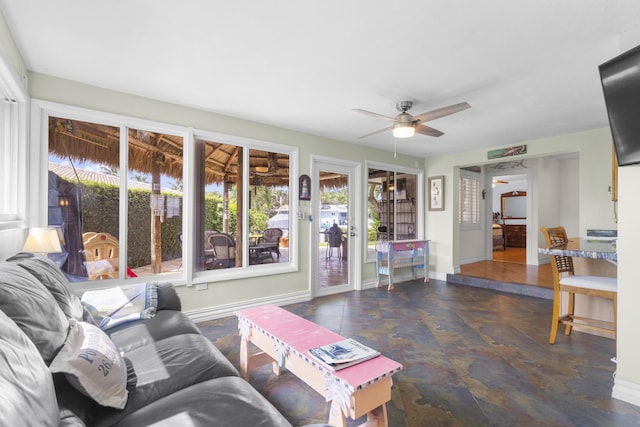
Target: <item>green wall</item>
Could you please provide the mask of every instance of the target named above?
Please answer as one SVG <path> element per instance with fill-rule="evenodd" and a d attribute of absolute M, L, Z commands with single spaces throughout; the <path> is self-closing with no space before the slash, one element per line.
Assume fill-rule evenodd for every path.
<path fill-rule="evenodd" d="M 311 175 L 312 155 L 358 162 L 363 170 L 365 160 L 419 169 L 424 164 L 422 159 L 399 155 L 395 158 L 392 153 L 266 125 L 131 95 L 37 73 L 30 73 L 30 93 L 34 99 L 47 101 L 179 126 L 287 145 L 298 148 L 298 173 Z M 286 298 L 293 295 L 310 295 L 310 255 L 311 227 L 309 221 L 298 221 L 298 241 L 290 244 L 290 249 L 297 250 L 298 268 L 288 273 L 261 276 L 258 281 L 254 278 L 233 279 L 210 283 L 207 291 L 196 292 L 194 287 L 179 287 L 185 311 L 199 312 L 233 306 L 248 301 L 260 301 L 272 298 Z M 360 283 L 373 283 L 375 279 L 374 265 L 362 261 Z M 362 195 L 366 194 L 366 180 L 362 176 Z M 297 212 L 295 202 L 291 206 L 292 212 Z M 365 224 L 364 212 L 359 222 Z"/>

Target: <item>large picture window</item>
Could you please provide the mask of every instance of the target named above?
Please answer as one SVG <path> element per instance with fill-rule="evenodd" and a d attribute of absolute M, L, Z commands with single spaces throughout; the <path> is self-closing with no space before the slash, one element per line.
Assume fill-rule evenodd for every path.
<path fill-rule="evenodd" d="M 198 241 L 196 255 L 196 271 L 226 269 L 258 265 L 269 265 L 288 262 L 289 214 L 289 209 L 290 155 L 286 153 L 257 149 L 245 146 L 213 141 L 207 138 L 197 138 L 196 142 L 199 171 L 197 178 L 196 232 Z"/>
<path fill-rule="evenodd" d="M 291 149 L 273 144 L 231 143 L 208 137 L 190 137 L 186 130 L 175 129 L 174 133 L 157 130 L 165 126 L 132 126 L 107 124 L 63 114 L 52 114 L 46 117 L 48 133 L 47 223 L 60 229 L 63 253 L 50 255 L 73 282 L 131 278 L 171 274 L 186 277 L 188 271 L 200 272 L 200 276 L 214 280 L 219 271 L 243 273 L 253 268 L 278 270 L 268 266 L 289 264 L 289 201 Z M 187 138 L 193 138 L 192 151 L 185 150 Z"/>

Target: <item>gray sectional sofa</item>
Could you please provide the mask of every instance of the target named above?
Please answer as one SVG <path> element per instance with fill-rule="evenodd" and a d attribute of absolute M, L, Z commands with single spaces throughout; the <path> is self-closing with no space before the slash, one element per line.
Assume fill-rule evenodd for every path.
<path fill-rule="evenodd" d="M 240 378 L 236 369 L 181 311 L 180 299 L 170 284 L 157 285 L 157 313 L 151 318 L 128 322 L 103 332 L 99 331 L 92 318 L 70 287 L 65 277 L 52 261 L 42 257 L 21 254 L 0 263 L 0 425 L 5 426 L 182 426 L 290 426 L 289 422 L 247 382 Z M 83 348 L 77 360 L 117 381 L 126 380 L 126 389 L 95 398 L 93 392 L 100 394 L 108 387 L 100 388 L 102 378 L 83 382 L 83 374 L 74 370 L 52 373 L 51 365 L 65 365 L 73 340 L 96 345 L 98 341 L 105 346 L 90 351 Z M 110 402 L 114 396 L 125 396 L 126 401 Z M 110 352 L 111 344 L 118 350 Z"/>

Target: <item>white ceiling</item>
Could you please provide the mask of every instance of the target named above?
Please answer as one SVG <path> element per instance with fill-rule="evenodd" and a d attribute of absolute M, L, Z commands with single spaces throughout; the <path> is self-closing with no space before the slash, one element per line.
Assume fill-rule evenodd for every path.
<path fill-rule="evenodd" d="M 397 141 L 397 152 L 427 157 L 493 146 L 512 144 L 537 138 L 607 126 L 597 65 L 640 43 L 640 2 L 636 0 L 548 0 L 526 1 L 500 0 L 406 0 L 402 1 L 340 0 L 309 1 L 293 0 L 253 1 L 179 0 L 0 0 L 0 5 L 29 70 L 331 138 L 394 151 L 394 140 L 390 131 L 363 139 L 357 137 L 388 126 L 388 122 L 351 111 L 355 107 L 394 117 L 396 100 L 414 100 L 413 115 L 466 100 L 472 109 L 426 123 L 446 133 L 440 138 L 418 135 L 410 139 Z"/>

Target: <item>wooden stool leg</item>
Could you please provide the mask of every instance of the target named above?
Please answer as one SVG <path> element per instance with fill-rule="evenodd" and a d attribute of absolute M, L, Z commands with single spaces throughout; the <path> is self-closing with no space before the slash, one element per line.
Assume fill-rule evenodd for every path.
<path fill-rule="evenodd" d="M 575 293 L 569 291 L 568 311 L 571 321 L 573 321 L 575 313 Z M 566 335 L 570 335 L 572 331 L 572 324 L 570 323 L 565 325 L 565 333 Z"/>
<path fill-rule="evenodd" d="M 555 291 L 554 296 L 553 308 L 552 321 L 551 330 L 549 338 L 549 344 L 554 344 L 556 337 L 558 328 L 560 308 L 561 303 L 560 298 L 560 293 Z"/>

